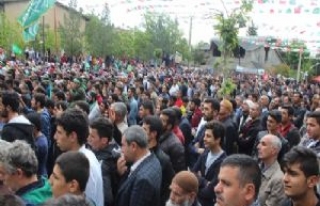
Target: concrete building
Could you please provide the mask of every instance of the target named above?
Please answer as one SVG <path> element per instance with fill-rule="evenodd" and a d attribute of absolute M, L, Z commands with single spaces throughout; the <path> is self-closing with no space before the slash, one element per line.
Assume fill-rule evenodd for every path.
<path fill-rule="evenodd" d="M 72 9 L 59 2 L 56 2 L 55 5 L 44 14 L 44 18 L 45 25 L 57 32 L 58 32 L 59 26 L 64 24 L 64 16 L 68 14 Z M 26 10 L 30 1 L 31 0 L 0 0 L 0 11 L 4 12 L 7 17 L 10 21 L 16 21 L 21 14 Z M 86 16 L 82 15 L 81 22 L 80 30 L 84 31 L 86 22 L 89 20 Z M 43 18 L 41 18 L 39 23 L 43 23 Z"/>

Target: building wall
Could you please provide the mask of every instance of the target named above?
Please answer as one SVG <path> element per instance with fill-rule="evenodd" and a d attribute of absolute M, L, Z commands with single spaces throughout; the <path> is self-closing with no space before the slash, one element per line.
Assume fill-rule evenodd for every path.
<path fill-rule="evenodd" d="M 45 25 L 49 25 L 50 28 L 54 30 L 56 27 L 57 31 L 58 31 L 60 23 L 62 26 L 64 22 L 64 15 L 68 15 L 69 10 L 58 3 L 55 4 L 55 5 L 44 14 Z M 18 17 L 27 9 L 29 2 L 29 1 L 19 1 L 15 2 L 6 3 L 4 7 L 5 13 L 8 18 L 12 21 L 17 21 Z M 81 24 L 80 29 L 82 31 L 84 31 L 85 27 L 86 21 L 83 17 L 80 24 Z M 42 18 L 39 20 L 41 24 L 43 22 Z"/>

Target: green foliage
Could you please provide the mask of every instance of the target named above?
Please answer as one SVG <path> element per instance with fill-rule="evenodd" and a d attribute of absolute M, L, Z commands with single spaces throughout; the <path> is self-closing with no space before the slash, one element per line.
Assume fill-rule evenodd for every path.
<path fill-rule="evenodd" d="M 193 60 L 195 64 L 197 64 L 201 65 L 205 63 L 206 63 L 206 57 L 205 50 L 203 50 L 207 47 L 207 43 L 203 42 L 199 42 L 195 47 L 193 50 L 192 54 L 193 56 Z"/>
<path fill-rule="evenodd" d="M 253 2 L 248 0 L 244 0 L 239 8 L 232 11 L 229 15 L 227 11 L 226 10 L 227 15 L 226 16 L 222 13 L 219 13 L 215 15 L 215 19 L 218 23 L 214 25 L 215 32 L 219 35 L 221 43 L 220 42 L 219 49 L 219 51 L 220 49 L 223 60 L 223 73 L 226 74 L 227 58 L 231 57 L 234 49 L 238 46 L 238 38 L 239 28 L 244 26 L 244 25 L 248 18 L 246 14 L 252 10 L 252 4 Z"/>
<path fill-rule="evenodd" d="M 225 78 L 221 86 L 222 87 L 218 90 L 218 94 L 221 98 L 222 97 L 230 96 L 232 93 L 236 88 L 236 84 L 234 84 L 231 78 Z"/>
<path fill-rule="evenodd" d="M 281 51 L 280 53 L 282 58 L 285 62 L 285 63 L 289 65 L 290 68 L 297 69 L 299 61 L 300 51 L 301 48 L 303 48 L 302 60 L 301 65 L 303 69 L 305 62 L 306 64 L 310 56 L 310 52 L 306 52 L 307 48 L 307 47 L 304 42 L 297 40 L 293 40 L 288 46 L 290 49 L 290 51 Z"/>
<path fill-rule="evenodd" d="M 279 74 L 282 76 L 287 77 L 289 77 L 290 73 L 290 67 L 286 64 L 278 64 L 280 65 L 276 65 L 273 69 L 272 74 L 276 75 Z"/>
<path fill-rule="evenodd" d="M 78 12 L 76 11 L 77 5 L 77 0 L 70 0 L 69 6 L 71 9 L 70 8 L 69 14 L 64 16 L 64 24 L 60 26 L 60 30 L 61 40 L 62 46 L 67 54 L 70 55 L 77 55 L 81 53 L 82 52 L 83 44 L 82 46 L 83 38 L 83 33 L 80 29 L 81 25 L 82 11 Z"/>
<path fill-rule="evenodd" d="M 89 22 L 87 22 L 84 34 L 86 42 L 87 51 L 94 56 L 104 55 L 111 54 L 108 52 L 110 52 L 112 45 L 113 32 L 113 28 L 112 25 L 104 23 L 104 20 L 97 17 L 91 14 Z"/>
<path fill-rule="evenodd" d="M 247 34 L 249 36 L 258 36 L 258 31 L 257 33 L 258 27 L 252 22 L 254 21 L 251 21 L 251 25 L 248 27 Z"/>
<path fill-rule="evenodd" d="M 10 53 L 12 44 L 15 44 L 21 48 L 24 48 L 25 44 L 23 40 L 22 34 L 23 28 L 16 22 L 12 22 L 7 18 L 5 14 L 1 12 L 0 15 L 0 29 L 1 27 L 0 34 L 0 43 L 1 47 L 5 49 L 8 53 L 9 51 Z M 10 55 L 9 53 L 6 55 Z"/>

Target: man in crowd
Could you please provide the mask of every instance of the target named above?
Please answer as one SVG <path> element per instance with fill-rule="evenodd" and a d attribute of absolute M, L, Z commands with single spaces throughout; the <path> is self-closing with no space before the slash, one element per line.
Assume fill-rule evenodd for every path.
<path fill-rule="evenodd" d="M 285 155 L 284 160 L 284 176 L 283 180 L 284 186 L 284 191 L 288 199 L 283 202 L 282 206 L 300 205 L 307 206 L 320 206 L 320 201 L 315 189 L 315 188 L 319 182 L 319 169 L 317 155 L 310 149 L 299 146 L 293 148 Z"/>
<path fill-rule="evenodd" d="M 280 110 L 282 117 L 281 125 L 279 129 L 280 134 L 286 139 L 287 139 L 291 147 L 298 145 L 300 141 L 300 135 L 299 131 L 294 125 L 292 122 L 292 119 L 294 114 L 294 110 L 292 106 L 288 105 L 284 105 L 280 107 Z"/>
<path fill-rule="evenodd" d="M 50 177 L 50 184 L 52 189 L 53 197 L 57 198 L 64 195 L 69 193 L 75 195 L 84 196 L 84 193 L 89 176 L 89 162 L 85 155 L 79 152 L 75 151 L 70 151 L 62 154 L 58 157 L 53 168 L 53 172 Z M 94 201 L 89 199 L 87 200 L 92 202 Z"/>
<path fill-rule="evenodd" d="M 128 128 L 124 133 L 122 139 L 122 148 L 123 156 L 118 159 L 117 166 L 118 173 L 122 178 L 115 201 L 115 206 L 153 206 L 159 204 L 160 200 L 161 176 L 161 167 L 159 162 L 155 155 L 151 153 L 148 148 L 148 142 L 146 133 L 142 127 L 136 125 Z M 129 170 L 127 167 L 126 163 L 132 164 Z"/>
<path fill-rule="evenodd" d="M 113 133 L 114 127 L 112 123 L 107 118 L 102 117 L 93 121 L 90 125 L 90 130 L 88 138 L 88 143 L 91 147 L 97 158 L 100 163 L 101 167 L 103 181 L 105 206 L 109 206 L 113 205 L 115 194 L 116 196 L 117 184 L 116 163 L 118 156 L 114 153 L 120 149 L 116 143 L 113 143 Z"/>
<path fill-rule="evenodd" d="M 88 159 L 90 163 L 90 173 L 88 182 L 86 186 L 85 193 L 88 198 L 94 201 L 96 206 L 104 206 L 103 188 L 102 175 L 101 171 L 101 167 L 97 159 L 91 150 L 88 150 L 85 146 L 86 140 L 89 134 L 89 128 L 88 119 L 84 113 L 80 110 L 76 109 L 68 109 L 58 118 L 56 122 L 57 126 L 56 132 L 54 137 L 57 143 L 57 145 L 63 152 L 70 151 L 78 151 L 84 154 Z"/>
<path fill-rule="evenodd" d="M 174 110 L 170 108 L 161 111 L 160 118 L 162 122 L 163 128 L 163 133 L 159 140 L 160 146 L 161 149 L 169 156 L 172 163 L 174 169 L 176 173 L 178 172 L 186 169 L 186 165 L 185 158 L 184 148 L 182 144 L 172 131 L 175 125 L 175 123 L 176 115 Z"/>
<path fill-rule="evenodd" d="M 128 125 L 136 125 L 137 123 L 137 117 L 139 112 L 138 109 L 138 103 L 136 99 L 136 89 L 134 87 L 130 87 L 128 91 L 128 95 L 129 107 L 130 108 L 128 116 Z"/>
<path fill-rule="evenodd" d="M 128 127 L 128 125 L 126 121 L 127 109 L 125 103 L 121 102 L 116 102 L 112 104 L 111 105 L 109 109 L 109 118 L 114 125 L 114 139 L 118 145 L 121 145 L 121 138 L 123 133 Z"/>
<path fill-rule="evenodd" d="M 6 123 L 2 129 L 1 138 L 6 141 L 11 142 L 15 140 L 23 140 L 30 144 L 33 149 L 35 147 L 35 143 L 33 135 L 33 127 L 29 120 L 24 116 L 23 115 L 19 115 L 18 110 L 19 112 L 19 99 L 20 99 L 19 95 L 15 92 L 3 92 L 2 95 L 2 100 L 3 110 L 1 111 L 1 115 L 2 119 L 4 119 Z"/>
<path fill-rule="evenodd" d="M 284 192 L 282 183 L 283 173 L 277 160 L 278 155 L 281 149 L 281 143 L 280 139 L 276 136 L 270 134 L 266 134 L 260 141 L 258 145 L 258 157 L 261 162 L 260 166 L 262 173 L 261 185 L 258 197 L 258 200 L 261 206 L 277 205 L 284 197 Z"/>
<path fill-rule="evenodd" d="M 166 204 L 166 206 L 200 206 L 200 205 L 197 200 L 197 196 L 199 184 L 197 178 L 192 172 L 186 171 L 181 171 L 175 175 L 170 186 L 171 191 L 170 196 Z"/>
<path fill-rule="evenodd" d="M 192 170 L 197 176 L 199 181 L 199 191 L 197 195 L 200 202 L 202 206 L 212 206 L 215 202 L 214 186 L 218 183 L 217 177 L 220 169 L 221 162 L 226 158 L 226 153 L 222 150 L 221 145 L 223 141 L 225 133 L 225 129 L 221 123 L 217 121 L 211 121 L 206 124 L 205 127 L 206 128 L 205 133 L 204 142 L 206 150 L 198 159 Z"/>
<path fill-rule="evenodd" d="M 258 203 L 256 201 L 261 183 L 261 172 L 259 167 L 256 161 L 247 155 L 236 154 L 228 157 L 222 162 L 218 177 L 218 182 L 214 189 L 216 194 L 216 206 L 225 206 L 229 205 L 236 206 L 258 206 Z"/>
<path fill-rule="evenodd" d="M 168 198 L 170 193 L 169 186 L 175 173 L 173 169 L 173 167 L 170 160 L 170 157 L 162 151 L 159 145 L 159 139 L 161 135 L 162 131 L 162 123 L 159 117 L 148 115 L 150 116 L 146 116 L 143 120 L 143 128 L 146 132 L 148 139 L 148 147 L 151 152 L 155 154 L 160 163 L 162 170 L 161 196 L 160 195 L 161 201 L 161 206 L 164 206 Z"/>
<path fill-rule="evenodd" d="M 38 167 L 38 162 L 35 153 L 30 146 L 30 145 L 20 140 L 16 140 L 9 147 L 5 156 L 6 156 L 3 166 L 4 166 L 5 172 L 4 184 L 14 192 L 18 196 L 22 198 L 26 204 L 39 205 L 43 203 L 52 196 L 51 188 L 47 179 L 43 177 L 39 178 L 37 177 Z"/>
<path fill-rule="evenodd" d="M 307 141 L 302 142 L 301 145 L 311 149 L 312 150 L 319 156 L 320 154 L 320 113 L 319 111 L 315 111 L 308 114 L 307 115 L 307 124 L 306 122 L 307 127 L 307 131 L 308 139 L 305 140 Z"/>

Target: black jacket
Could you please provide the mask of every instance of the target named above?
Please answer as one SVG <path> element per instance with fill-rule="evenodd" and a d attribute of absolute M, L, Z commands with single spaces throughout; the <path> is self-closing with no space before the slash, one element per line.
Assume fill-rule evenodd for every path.
<path fill-rule="evenodd" d="M 11 142 L 12 142 L 16 140 L 23 140 L 30 144 L 32 148 L 36 149 L 35 148 L 35 142 L 33 134 L 33 125 L 24 123 L 8 123 L 4 125 L 1 135 L 1 138 L 6 141 Z"/>
<path fill-rule="evenodd" d="M 232 154 L 237 153 L 237 148 L 238 134 L 238 130 L 236 125 L 231 117 L 232 116 L 228 117 L 221 123 L 224 125 L 225 131 L 225 136 L 223 142 L 223 149 L 227 155 L 231 155 Z"/>
<path fill-rule="evenodd" d="M 170 158 L 168 155 L 163 152 L 159 146 L 157 146 L 155 147 L 150 149 L 151 152 L 153 152 L 159 161 L 162 169 L 162 180 L 161 184 L 160 201 L 160 206 L 165 206 L 166 202 L 168 199 L 170 195 L 170 191 L 169 187 L 173 178 L 175 174 L 173 167 L 171 163 Z"/>
<path fill-rule="evenodd" d="M 119 180 L 119 178 L 117 174 L 117 159 L 118 159 L 117 155 L 113 152 L 114 150 L 119 148 L 120 147 L 116 144 L 109 144 L 108 146 L 103 149 L 99 151 L 95 151 L 95 154 L 97 158 L 101 165 L 102 176 L 103 180 L 104 194 L 104 198 L 105 206 L 113 206 L 114 204 L 114 198 L 117 192 Z"/>
<path fill-rule="evenodd" d="M 205 173 L 206 169 L 206 162 L 208 154 L 210 151 L 209 150 L 205 150 L 205 151 L 198 159 L 196 163 L 192 169 L 192 172 L 194 172 L 198 178 L 199 184 L 199 189 L 197 197 L 202 206 L 213 206 L 215 202 L 215 195 L 214 188 L 218 182 L 218 176 L 220 168 L 220 166 L 223 161 L 227 156 L 225 152 L 222 153 L 212 164 L 208 169 L 207 173 Z M 201 176 L 197 175 L 200 170 Z"/>
<path fill-rule="evenodd" d="M 166 132 L 160 137 L 159 141 L 160 147 L 170 158 L 171 162 L 173 166 L 174 171 L 177 173 L 181 171 L 186 169 L 185 154 L 183 145 L 181 143 L 175 135 L 171 132 Z"/>
<path fill-rule="evenodd" d="M 239 149 L 239 153 L 244 154 L 246 154 L 250 156 L 252 154 L 253 146 L 254 146 L 257 135 L 261 129 L 261 124 L 260 119 L 256 119 L 255 121 L 250 121 L 248 122 L 240 129 L 239 134 L 241 134 L 241 137 L 239 137 L 238 142 Z"/>

